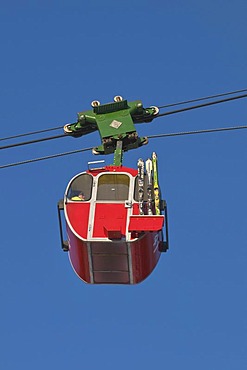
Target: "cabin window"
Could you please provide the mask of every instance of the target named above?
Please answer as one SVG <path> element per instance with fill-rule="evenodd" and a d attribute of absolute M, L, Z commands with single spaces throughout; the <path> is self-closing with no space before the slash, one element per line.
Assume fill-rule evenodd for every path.
<path fill-rule="evenodd" d="M 92 191 L 92 187 L 93 179 L 92 175 L 90 175 L 86 173 L 85 173 L 78 176 L 74 179 L 70 185 L 67 195 L 67 199 L 74 201 L 86 201 L 90 200 Z"/>
<path fill-rule="evenodd" d="M 122 174 L 104 174 L 99 177 L 98 183 L 97 200 L 121 201 L 123 201 L 128 200 L 129 190 L 129 185 L 130 181 L 129 176 Z"/>

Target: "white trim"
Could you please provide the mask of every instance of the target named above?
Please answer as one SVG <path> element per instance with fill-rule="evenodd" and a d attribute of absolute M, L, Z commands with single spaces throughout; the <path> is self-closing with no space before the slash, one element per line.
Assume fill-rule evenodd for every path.
<path fill-rule="evenodd" d="M 111 174 L 120 175 L 118 174 L 127 175 L 129 178 L 129 186 L 128 197 L 127 201 L 131 201 L 132 203 L 133 197 L 131 199 L 130 195 L 133 194 L 133 182 L 135 178 L 134 176 L 127 172 L 121 171 L 107 171 L 100 173 L 94 177 L 93 187 L 92 191 L 90 211 L 89 219 L 90 225 L 94 226 L 90 228 L 90 233 L 88 229 L 88 240 L 93 241 L 111 241 L 110 239 L 106 238 L 95 238 L 93 237 L 94 227 L 95 223 L 94 222 L 96 206 L 96 204 L 125 204 L 126 200 L 120 201 L 97 200 L 97 194 L 99 179 L 101 176 Z M 127 233 L 129 221 L 129 217 L 131 208 L 130 208 L 126 210 L 126 229 L 125 233 L 127 238 Z M 130 192 L 132 189 L 132 193 Z"/>
<path fill-rule="evenodd" d="M 87 236 L 87 240 L 92 240 L 93 231 L 94 223 L 95 208 L 96 200 L 95 202 L 96 195 L 97 183 L 98 183 L 97 179 L 98 175 L 94 177 L 93 176 L 93 181 L 92 186 L 90 206 L 88 218 L 88 227 Z"/>
<path fill-rule="evenodd" d="M 89 265 L 90 281 L 93 285 L 94 283 L 94 278 L 93 267 L 92 256 L 91 243 L 89 242 L 87 242 L 87 247 L 88 257 Z"/>
<path fill-rule="evenodd" d="M 98 181 L 101 176 L 108 174 L 123 174 L 128 176 L 130 180 L 129 185 L 129 190 L 128 197 L 127 201 L 132 203 L 132 207 L 127 208 L 126 222 L 126 227 L 125 232 L 126 236 L 125 240 L 122 239 L 118 241 L 114 240 L 114 244 L 115 243 L 125 242 L 132 243 L 139 238 L 131 239 L 131 233 L 128 232 L 130 217 L 133 213 L 133 204 L 137 203 L 134 198 L 135 182 L 136 176 L 124 171 L 103 171 L 95 176 L 92 175 L 93 179 L 92 187 L 91 196 L 90 200 L 85 202 L 90 203 L 89 215 L 88 218 L 88 223 L 87 238 L 85 239 L 78 234 L 74 229 L 71 224 L 67 212 L 67 203 L 70 203 L 67 198 L 67 194 L 72 182 L 78 177 L 83 174 L 89 174 L 85 171 L 74 176 L 69 182 L 66 188 L 64 198 L 64 213 L 66 222 L 73 233 L 76 237 L 84 242 L 92 242 L 90 241 L 98 242 L 96 241 L 103 242 L 101 241 L 113 242 L 112 240 L 105 237 L 101 237 L 97 238 L 93 237 L 95 212 L 96 206 L 97 203 L 106 204 L 124 204 L 126 201 L 113 201 L 101 200 L 97 201 L 96 196 L 97 198 Z"/>
<path fill-rule="evenodd" d="M 127 244 L 128 259 L 129 269 L 129 274 L 130 284 L 134 284 L 133 274 L 132 261 L 131 246 L 129 242 Z"/>

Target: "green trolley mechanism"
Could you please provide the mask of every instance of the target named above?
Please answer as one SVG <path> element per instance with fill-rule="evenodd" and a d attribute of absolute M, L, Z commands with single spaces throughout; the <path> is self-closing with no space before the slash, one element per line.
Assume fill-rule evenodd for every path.
<path fill-rule="evenodd" d="M 157 107 L 144 108 L 142 103 L 140 100 L 129 102 L 120 96 L 114 96 L 114 102 L 101 105 L 99 101 L 96 100 L 91 103 L 93 109 L 91 110 L 78 113 L 78 119 L 76 123 L 64 125 L 64 130 L 65 134 L 70 135 L 77 138 L 88 134 L 98 130 L 100 134 L 102 145 L 94 148 L 92 153 L 105 155 L 108 154 L 115 153 L 114 160 L 115 165 L 122 165 L 122 152 L 137 148 L 148 143 L 147 137 L 139 137 L 135 127 L 135 123 L 144 123 L 151 122 L 159 112 Z"/>

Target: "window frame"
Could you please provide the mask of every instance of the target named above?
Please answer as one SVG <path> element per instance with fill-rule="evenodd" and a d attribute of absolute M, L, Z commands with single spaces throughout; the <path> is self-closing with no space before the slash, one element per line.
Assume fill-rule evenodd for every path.
<path fill-rule="evenodd" d="M 72 178 L 68 185 L 66 190 L 65 195 L 66 202 L 73 202 L 78 203 L 76 202 L 80 202 L 83 200 L 75 200 L 71 199 L 77 194 L 70 194 L 70 190 L 72 192 L 78 192 L 82 191 L 85 195 L 85 199 L 82 201 L 88 202 L 86 201 L 91 201 L 93 193 L 93 189 L 94 179 L 92 175 L 86 172 L 85 172 L 78 174 Z M 73 183 L 74 183 L 79 179 L 83 177 L 87 176 L 92 181 L 89 181 L 85 182 L 81 188 L 80 190 L 80 186 L 76 186 L 74 190 L 73 189 Z"/>
<path fill-rule="evenodd" d="M 99 174 L 97 177 L 97 185 L 96 190 L 94 195 L 96 203 L 97 202 L 117 203 L 124 203 L 124 202 L 129 200 L 130 198 L 131 190 L 133 187 L 133 178 L 129 173 L 123 172 L 106 172 Z M 110 199 L 110 197 L 107 197 L 104 199 L 100 197 L 99 199 L 98 195 L 99 191 L 99 186 L 102 186 L 103 184 L 100 185 L 100 179 L 105 176 L 126 176 L 124 177 L 128 178 L 128 190 L 127 197 L 123 197 L 123 199 Z M 114 183 L 109 183 L 109 185 L 113 185 L 115 183 L 113 182 Z M 125 185 L 120 183 L 119 185 Z M 108 183 L 104 184 L 107 185 L 107 184 Z"/>

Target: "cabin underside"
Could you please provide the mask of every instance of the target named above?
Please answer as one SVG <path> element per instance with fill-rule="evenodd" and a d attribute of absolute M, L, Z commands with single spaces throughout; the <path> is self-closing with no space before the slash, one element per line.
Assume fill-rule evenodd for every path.
<path fill-rule="evenodd" d="M 163 244 L 162 237 L 162 232 L 146 232 L 131 242 L 121 241 L 83 241 L 79 239 L 72 233 L 68 231 L 70 244 L 69 255 L 71 263 L 76 273 L 84 282 L 94 284 L 137 284 L 144 280 L 153 270 L 158 262 Z"/>

